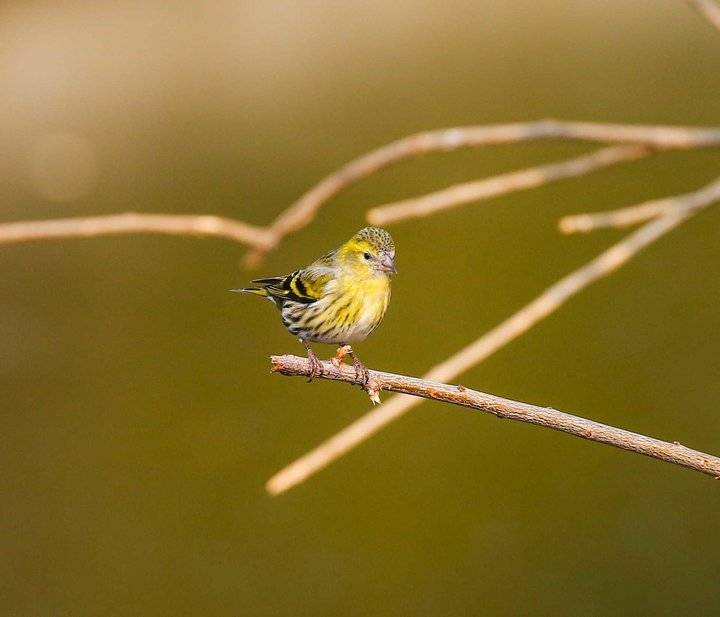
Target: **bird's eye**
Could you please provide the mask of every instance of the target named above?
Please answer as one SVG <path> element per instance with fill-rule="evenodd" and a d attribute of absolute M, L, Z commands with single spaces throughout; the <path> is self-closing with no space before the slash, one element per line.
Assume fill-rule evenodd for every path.
<path fill-rule="evenodd" d="M 363 255 L 363 256 L 365 260 L 369 260 L 373 257 L 372 256 L 369 252 L 365 252 Z"/>

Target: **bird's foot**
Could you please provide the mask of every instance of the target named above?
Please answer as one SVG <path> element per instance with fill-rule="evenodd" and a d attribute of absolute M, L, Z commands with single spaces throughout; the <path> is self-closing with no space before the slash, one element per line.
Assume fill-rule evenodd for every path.
<path fill-rule="evenodd" d="M 308 355 L 308 359 L 310 363 L 311 371 L 310 375 L 307 381 L 308 383 L 312 382 L 314 378 L 322 375 L 322 363 L 314 352 L 309 348 L 307 349 Z"/>
<path fill-rule="evenodd" d="M 365 365 L 354 354 L 352 355 L 353 365 L 356 375 L 356 381 L 368 394 L 374 406 L 381 403 L 379 395 L 381 389 L 377 381 L 370 379 L 369 371 Z"/>
<path fill-rule="evenodd" d="M 356 380 L 360 383 L 363 388 L 367 388 L 369 381 L 369 372 L 367 368 L 359 359 L 355 354 L 352 354 L 352 363 L 355 370 L 356 376 Z"/>
<path fill-rule="evenodd" d="M 338 348 L 334 357 L 330 360 L 333 365 L 338 368 L 342 365 L 346 356 L 353 353 L 351 345 L 343 345 Z"/>

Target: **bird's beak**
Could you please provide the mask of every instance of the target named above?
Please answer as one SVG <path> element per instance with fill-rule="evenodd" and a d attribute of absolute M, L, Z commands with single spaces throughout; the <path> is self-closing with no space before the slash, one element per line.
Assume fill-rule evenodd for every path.
<path fill-rule="evenodd" d="M 381 270 L 390 273 L 398 273 L 395 265 L 395 260 L 393 255 L 383 255 L 380 261 Z"/>

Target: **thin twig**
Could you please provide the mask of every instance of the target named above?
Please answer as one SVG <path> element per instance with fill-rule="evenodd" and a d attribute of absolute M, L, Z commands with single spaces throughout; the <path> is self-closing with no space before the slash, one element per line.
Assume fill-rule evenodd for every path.
<path fill-rule="evenodd" d="M 453 379 L 485 359 L 527 331 L 589 285 L 612 273 L 625 264 L 640 251 L 676 227 L 699 211 L 700 206 L 694 203 L 692 207 L 681 207 L 647 223 L 578 269 L 561 279 L 516 313 L 487 333 L 425 374 L 422 379 L 445 382 Z M 265 485 L 271 494 L 281 493 L 302 482 L 354 448 L 420 403 L 421 399 L 397 395 L 370 411 L 329 439 L 278 472 Z M 706 207 L 720 199 L 720 178 L 700 191 L 704 197 Z M 687 194 L 679 199 L 687 199 Z"/>
<path fill-rule="evenodd" d="M 692 469 L 720 479 L 720 458 L 688 448 L 676 442 L 667 442 L 565 413 L 551 408 L 540 407 L 503 398 L 455 385 L 373 370 L 368 370 L 369 380 L 377 390 L 385 390 L 466 407 L 491 414 L 497 417 L 533 424 L 637 453 Z M 272 371 L 288 376 L 301 376 L 308 377 L 314 375 L 312 365 L 308 359 L 292 355 L 271 356 Z M 337 366 L 330 361 L 322 362 L 322 373 L 314 376 L 326 379 L 359 384 L 356 371 L 348 365 Z"/>
<path fill-rule="evenodd" d="M 720 6 L 712 0 L 687 0 L 689 4 L 704 16 L 716 29 L 720 30 Z"/>
<path fill-rule="evenodd" d="M 610 144 L 640 144 L 656 149 L 689 149 L 720 146 L 720 129 L 692 127 L 625 125 L 566 121 L 548 119 L 533 122 L 459 127 L 423 132 L 405 137 L 372 151 L 353 160 L 323 179 L 278 216 L 267 229 L 272 240 L 268 249 L 252 249 L 245 258 L 248 267 L 256 267 L 268 251 L 277 247 L 284 237 L 308 225 L 315 217 L 320 208 L 344 189 L 376 172 L 407 159 L 428 154 L 489 145 L 515 143 L 544 139 L 587 141 Z"/>
<path fill-rule="evenodd" d="M 99 216 L 6 223 L 0 224 L 0 244 L 59 238 L 87 237 L 117 234 L 144 233 L 154 233 L 174 235 L 212 236 L 227 239 L 253 247 L 266 249 L 271 241 L 264 228 L 256 227 L 236 220 L 210 215 L 175 215 L 134 213 L 128 213 Z"/>
<path fill-rule="evenodd" d="M 714 182 L 699 191 L 667 198 L 648 201 L 638 205 L 611 211 L 565 216 L 559 222 L 559 228 L 564 233 L 590 232 L 602 228 L 623 228 L 638 224 L 666 214 L 679 208 L 693 210 L 691 209 L 706 207 L 708 199 L 715 200 L 718 190 L 718 182 Z"/>
<path fill-rule="evenodd" d="M 546 164 L 487 178 L 477 181 L 458 184 L 445 189 L 417 197 L 375 207 L 367 211 L 367 220 L 374 225 L 383 225 L 407 219 L 425 217 L 440 211 L 518 191 L 534 188 L 563 179 L 581 176 L 602 168 L 620 163 L 639 159 L 649 155 L 653 150 L 647 146 L 635 144 L 626 144 L 604 148 L 582 156 L 557 163 Z"/>

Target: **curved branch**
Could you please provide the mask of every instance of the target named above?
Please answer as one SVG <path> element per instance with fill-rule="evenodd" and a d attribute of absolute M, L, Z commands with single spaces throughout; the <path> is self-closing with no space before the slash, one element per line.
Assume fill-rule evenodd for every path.
<path fill-rule="evenodd" d="M 174 215 L 137 213 L 130 212 L 100 216 L 16 222 L 0 224 L 0 244 L 14 243 L 37 240 L 65 238 L 88 237 L 117 234 L 142 233 L 154 233 L 176 235 L 212 236 L 227 239 L 260 249 L 266 249 L 273 243 L 264 228 L 256 227 L 240 221 L 212 215 Z"/>
<path fill-rule="evenodd" d="M 457 127 L 423 132 L 405 137 L 358 157 L 323 179 L 278 216 L 267 229 L 272 236 L 271 248 L 276 248 L 284 237 L 308 225 L 315 217 L 322 206 L 344 189 L 376 172 L 407 159 L 428 154 L 489 145 L 515 143 L 545 139 L 584 141 L 612 144 L 640 144 L 656 149 L 690 149 L 720 146 L 720 128 L 629 125 L 566 121 L 547 119 L 533 122 Z M 256 267 L 269 249 L 254 249 L 246 257 L 246 265 Z"/>
<path fill-rule="evenodd" d="M 667 442 L 565 413 L 551 408 L 540 407 L 495 396 L 466 388 L 459 385 L 453 385 L 385 372 L 369 370 L 370 387 L 375 390 L 385 390 L 466 407 L 495 415 L 497 417 L 533 424 L 644 455 L 688 468 L 720 479 L 720 458 L 712 455 L 688 448 L 676 442 Z M 271 356 L 272 371 L 288 376 L 312 376 L 312 368 L 309 359 L 291 355 Z M 354 368 L 347 365 L 335 366 L 331 361 L 322 362 L 322 373 L 319 378 L 359 384 Z M 282 492 L 283 486 L 271 481 L 268 485 L 268 490 L 275 494 Z"/>
<path fill-rule="evenodd" d="M 552 163 L 482 179 L 477 181 L 458 184 L 445 189 L 417 197 L 375 207 L 367 211 L 367 220 L 374 225 L 383 225 L 407 219 L 425 217 L 440 211 L 450 209 L 467 203 L 480 201 L 523 190 L 531 189 L 563 179 L 581 176 L 596 170 L 623 162 L 632 161 L 648 156 L 653 151 L 648 145 L 628 144 L 604 148 L 582 156 L 557 163 Z"/>

